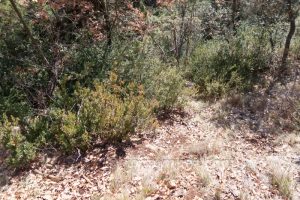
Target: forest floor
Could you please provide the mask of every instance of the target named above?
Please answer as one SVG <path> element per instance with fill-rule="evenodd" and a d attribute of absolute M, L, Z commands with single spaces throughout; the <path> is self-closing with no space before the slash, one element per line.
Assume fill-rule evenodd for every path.
<path fill-rule="evenodd" d="M 236 112 L 222 114 L 221 104 L 209 104 L 190 98 L 184 109 L 166 113 L 159 118 L 160 126 L 152 133 L 146 133 L 139 137 L 135 137 L 129 142 L 118 147 L 106 145 L 101 146 L 83 155 L 79 152 L 73 156 L 65 157 L 57 157 L 54 151 L 52 156 L 48 154 L 43 156 L 43 162 L 34 165 L 30 170 L 12 175 L 2 172 L 1 176 L 0 199 L 105 199 L 145 199 L 149 200 L 168 199 L 238 199 L 242 200 L 251 199 L 300 199 L 300 136 L 295 134 L 272 134 L 264 135 L 248 126 L 250 120 L 256 120 Z M 237 120 L 231 123 L 227 121 L 233 119 Z"/>

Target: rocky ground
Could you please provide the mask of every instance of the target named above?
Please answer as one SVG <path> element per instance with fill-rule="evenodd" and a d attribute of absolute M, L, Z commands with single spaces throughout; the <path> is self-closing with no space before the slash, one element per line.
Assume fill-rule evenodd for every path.
<path fill-rule="evenodd" d="M 44 162 L 34 165 L 30 170 L 12 175 L 4 171 L 1 175 L 1 188 L 0 199 L 130 199 L 225 199 L 239 199 L 243 200 L 250 199 L 300 199 L 300 136 L 295 134 L 275 135 L 263 136 L 247 127 L 242 125 L 237 128 L 234 123 L 226 126 L 220 122 L 220 116 L 216 117 L 220 110 L 220 106 L 206 104 L 200 101 L 190 100 L 184 109 L 160 116 L 160 127 L 153 133 L 147 133 L 140 137 L 132 138 L 132 142 L 117 147 L 104 145 L 84 155 L 79 152 L 75 155 L 65 158 L 57 157 L 54 152 L 52 157 L 45 156 Z"/>

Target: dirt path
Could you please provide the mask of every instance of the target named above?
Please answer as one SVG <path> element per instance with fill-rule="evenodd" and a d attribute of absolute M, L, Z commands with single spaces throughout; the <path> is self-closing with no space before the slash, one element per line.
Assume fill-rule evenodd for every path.
<path fill-rule="evenodd" d="M 294 199 L 300 199 L 299 175 L 300 171 L 300 136 L 293 135 L 287 142 L 288 135 L 283 139 L 273 137 L 263 138 L 247 129 L 237 129 L 233 127 L 222 128 L 212 120 L 215 116 L 215 111 L 213 107 L 197 101 L 191 100 L 186 107 L 185 112 L 179 113 L 173 113 L 161 120 L 161 125 L 153 137 L 143 138 L 133 138 L 133 143 L 129 148 L 123 149 L 111 147 L 96 149 L 85 156 L 78 155 L 70 158 L 70 162 L 80 157 L 81 161 L 74 164 L 63 164 L 55 157 L 46 160 L 43 164 L 10 179 L 8 185 L 1 187 L 0 199 L 114 199 L 235 199 L 287 199 L 283 196 L 289 196 Z M 271 183 L 271 176 L 279 177 L 279 183 Z M 289 178 L 293 179 L 291 184 Z"/>

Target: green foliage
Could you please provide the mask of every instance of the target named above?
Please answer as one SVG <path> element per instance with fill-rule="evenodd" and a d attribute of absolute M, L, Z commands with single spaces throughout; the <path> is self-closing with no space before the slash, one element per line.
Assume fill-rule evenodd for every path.
<path fill-rule="evenodd" d="M 130 134 L 143 130 L 152 126 L 154 122 L 154 119 L 152 114 L 153 110 L 156 105 L 155 101 L 146 99 L 144 95 L 143 87 L 133 83 L 131 83 L 127 86 L 125 86 L 118 84 L 116 75 L 112 74 L 107 85 L 99 83 L 95 83 L 95 89 L 93 90 L 85 88 L 78 92 L 81 100 L 82 99 L 81 105 L 79 111 L 79 118 L 83 124 L 83 126 L 87 128 L 88 132 L 94 134 L 102 139 L 106 139 L 114 141 L 122 141 L 122 139 L 127 139 Z"/>
<path fill-rule="evenodd" d="M 124 139 L 128 139 L 129 135 L 152 127 L 155 123 L 153 111 L 157 104 L 156 101 L 146 99 L 144 95 L 143 87 L 132 82 L 125 87 L 124 82 L 118 80 L 117 74 L 112 73 L 109 80 L 104 83 L 96 82 L 92 88 L 83 87 L 77 90 L 74 98 L 79 99 L 77 111 L 68 111 L 61 109 L 53 109 L 50 114 L 52 121 L 50 128 L 50 132 L 54 135 L 54 139 L 59 147 L 66 152 L 71 152 L 77 148 L 84 150 L 93 145 L 93 143 L 99 139 L 114 142 L 119 142 Z"/>
<path fill-rule="evenodd" d="M 191 65 L 191 70 L 188 75 L 198 86 L 200 94 L 204 97 L 220 97 L 232 91 L 242 92 L 251 89 L 258 80 L 261 74 L 268 69 L 268 63 L 270 59 L 270 49 L 268 46 L 268 42 L 266 34 L 264 31 L 256 27 L 246 27 L 239 30 L 236 37 L 227 42 L 222 40 L 213 40 L 201 44 L 196 50 L 192 58 Z"/>
<path fill-rule="evenodd" d="M 110 70 L 109 59 L 105 56 L 108 52 L 105 51 L 106 47 L 104 43 L 99 42 L 92 45 L 80 44 L 79 47 L 69 52 L 69 62 L 65 65 L 66 68 L 64 72 L 64 76 L 68 78 L 69 84 L 71 84 L 77 81 L 84 86 L 92 86 L 95 79 L 102 80 L 107 77 L 109 70 Z M 71 89 L 70 85 L 67 86 Z"/>
<path fill-rule="evenodd" d="M 15 116 L 24 117 L 30 114 L 31 112 L 30 104 L 26 101 L 26 97 L 21 91 L 14 87 L 8 88 L 7 85 L 3 87 L 0 86 L 0 113 L 6 113 L 9 117 L 10 115 Z M 1 118 L 3 116 L 0 116 L 0 120 Z M 5 82 L 8 84 L 10 83 Z"/>
<path fill-rule="evenodd" d="M 113 61 L 113 65 L 112 67 L 117 73 L 124 82 L 125 80 L 125 85 L 131 82 L 135 82 L 144 86 L 145 97 L 148 99 L 156 99 L 159 103 L 159 109 L 169 109 L 180 104 L 179 98 L 182 94 L 185 80 L 183 78 L 182 72 L 176 67 L 165 63 L 159 59 L 159 52 L 154 46 L 153 41 L 150 37 L 145 37 L 144 41 L 131 44 L 131 46 L 123 46 L 120 51 L 113 53 L 115 54 L 112 59 Z"/>
<path fill-rule="evenodd" d="M 28 57 L 32 56 L 32 51 L 28 48 L 28 44 L 21 41 L 26 37 L 20 26 L 16 26 L 17 20 L 13 17 L 11 8 L 8 3 L 8 1 L 0 2 L 0 39 L 0 79 L 2 80 L 0 84 L 0 113 L 6 113 L 7 115 L 22 116 L 26 116 L 30 111 L 30 106 L 26 99 L 26 95 L 20 88 L 18 84 L 24 80 L 24 72 L 28 69 L 26 65 L 28 62 Z"/>
<path fill-rule="evenodd" d="M 180 106 L 181 103 L 179 98 L 181 97 L 184 90 L 184 80 L 182 76 L 180 71 L 177 68 L 173 67 L 166 67 L 159 70 L 153 72 L 151 79 L 149 79 L 145 80 L 145 85 L 147 86 L 146 93 L 148 95 L 156 99 L 159 103 L 159 107 L 162 109 L 169 109 L 175 106 Z"/>
<path fill-rule="evenodd" d="M 15 166 L 27 164 L 34 159 L 37 149 L 50 145 L 62 150 L 62 152 L 71 153 L 76 149 L 85 150 L 92 147 L 98 139 L 117 143 L 128 138 L 132 134 L 151 128 L 155 123 L 155 114 L 162 110 L 181 106 L 185 80 L 184 76 L 195 82 L 201 95 L 205 97 L 218 97 L 233 92 L 243 92 L 252 88 L 268 68 L 271 53 L 277 53 L 284 33 L 282 26 L 284 22 L 282 11 L 278 12 L 273 20 L 274 9 L 282 6 L 274 1 L 267 10 L 259 4 L 242 1 L 234 14 L 230 4 L 199 1 L 173 2 L 164 7 L 160 5 L 150 8 L 136 1 L 132 9 L 128 3 L 113 1 L 105 5 L 105 9 L 99 4 L 94 9 L 90 3 L 95 1 L 83 1 L 72 3 L 37 2 L 29 1 L 25 4 L 18 6 L 30 31 L 24 31 L 24 27 L 7 0 L 2 0 L 0 4 L 0 112 L 9 117 L 0 117 L 0 130 L 1 148 L 8 152 L 10 163 Z M 293 47 L 294 56 L 299 49 L 298 40 Z M 41 52 L 37 51 L 37 46 L 41 48 Z M 31 41 L 31 36 L 37 40 Z M 270 48 L 269 42 L 274 43 Z"/>
<path fill-rule="evenodd" d="M 90 135 L 89 134 L 85 129 L 77 118 L 76 114 L 69 111 L 61 110 L 62 109 L 58 109 L 56 110 L 52 110 L 50 114 L 50 115 L 53 120 L 53 122 L 50 127 L 50 131 L 54 136 L 54 138 L 59 147 L 63 150 L 68 153 L 72 152 L 74 149 L 79 148 L 83 150 L 87 150 L 85 149 L 90 145 L 91 139 Z"/>
<path fill-rule="evenodd" d="M 84 151 L 95 144 L 99 139 L 112 142 L 120 142 L 125 139 L 128 139 L 129 135 L 148 129 L 154 128 L 156 123 L 153 112 L 158 105 L 156 100 L 147 99 L 144 94 L 143 86 L 133 83 L 124 86 L 124 82 L 118 80 L 118 76 L 112 72 L 109 79 L 104 83 L 96 82 L 92 88 L 84 87 L 79 88 L 74 95 L 74 98 L 78 100 L 78 104 L 76 109 L 70 110 L 54 107 L 49 107 L 49 112 L 39 116 L 24 118 L 22 122 L 18 119 L 13 117 L 10 118 L 4 117 L 3 122 L 0 127 L 0 136 L 2 149 L 9 152 L 9 164 L 18 167 L 27 164 L 35 158 L 37 148 L 50 144 L 57 147 L 67 153 L 72 153 L 75 149 L 80 149 Z"/>
<path fill-rule="evenodd" d="M 26 166 L 28 164 L 35 158 L 36 153 L 36 149 L 34 144 L 27 141 L 26 138 L 21 132 L 22 131 L 20 126 L 19 119 L 15 118 L 8 119 L 5 115 L 3 118 L 4 119 L 2 125 L 1 123 L 0 132 L 0 139 L 2 147 L 3 148 L 8 151 L 9 155 L 8 160 L 9 164 L 16 167 Z"/>

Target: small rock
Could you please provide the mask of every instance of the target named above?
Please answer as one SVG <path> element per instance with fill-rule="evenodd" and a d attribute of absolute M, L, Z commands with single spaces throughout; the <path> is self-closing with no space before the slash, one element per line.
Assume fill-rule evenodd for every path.
<path fill-rule="evenodd" d="M 51 195 L 45 195 L 41 198 L 47 200 L 52 200 L 53 199 Z"/>
<path fill-rule="evenodd" d="M 261 189 L 266 190 L 270 189 L 269 188 L 268 186 L 264 185 L 263 186 L 262 184 Z"/>
<path fill-rule="evenodd" d="M 150 144 L 148 144 L 144 146 L 154 152 L 158 152 L 160 149 L 158 146 Z"/>
<path fill-rule="evenodd" d="M 109 169 L 109 167 L 107 166 L 103 166 L 101 169 L 104 171 L 108 171 Z"/>
<path fill-rule="evenodd" d="M 48 178 L 52 181 L 57 182 L 59 182 L 63 180 L 61 177 L 52 175 L 48 175 L 47 178 Z"/>
<path fill-rule="evenodd" d="M 175 189 L 177 185 L 176 186 L 176 181 L 174 180 L 169 180 L 171 181 L 167 182 L 167 187 L 170 189 Z"/>
<path fill-rule="evenodd" d="M 239 196 L 239 192 L 237 188 L 236 187 L 232 187 L 230 190 L 230 192 L 235 198 Z"/>

